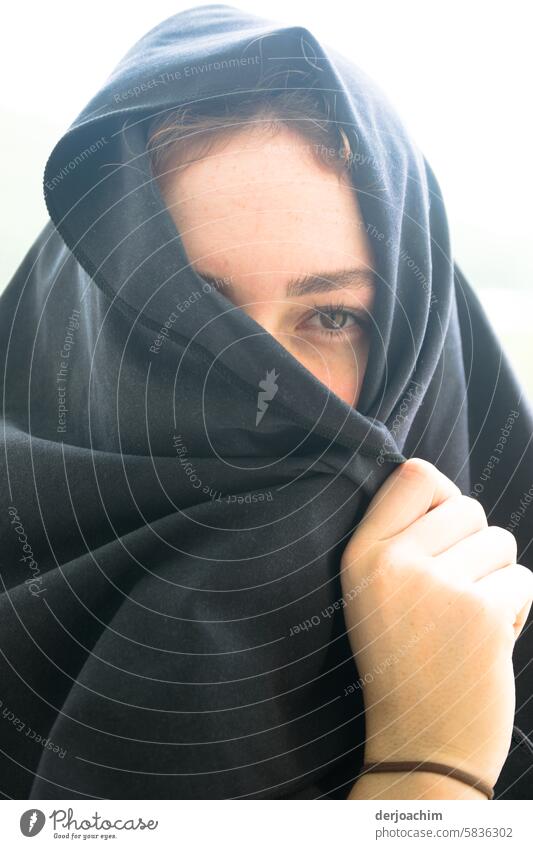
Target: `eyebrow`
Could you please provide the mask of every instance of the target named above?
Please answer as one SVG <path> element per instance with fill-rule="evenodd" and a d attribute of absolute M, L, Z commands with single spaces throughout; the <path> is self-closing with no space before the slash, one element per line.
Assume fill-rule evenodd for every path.
<path fill-rule="evenodd" d="M 376 273 L 366 267 L 357 267 L 333 271 L 326 271 L 310 272 L 299 276 L 288 281 L 286 287 L 286 297 L 299 297 L 304 295 L 328 292 L 336 289 L 349 288 L 359 289 L 364 288 L 374 288 L 376 284 Z M 231 288 L 231 284 L 227 282 L 227 278 L 222 278 L 198 271 L 199 276 L 219 291 L 224 292 Z"/>

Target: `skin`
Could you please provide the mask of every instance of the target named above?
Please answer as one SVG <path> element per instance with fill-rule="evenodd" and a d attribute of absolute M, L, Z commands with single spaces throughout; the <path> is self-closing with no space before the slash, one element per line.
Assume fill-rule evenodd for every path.
<path fill-rule="evenodd" d="M 461 495 L 457 487 L 434 466 L 416 458 L 403 463 L 382 485 L 345 549 L 341 562 L 342 595 L 350 599 L 353 587 L 365 587 L 344 610 L 347 630 L 360 678 L 369 681 L 364 687 L 366 736 L 365 760 L 434 760 L 466 770 L 494 785 L 508 753 L 514 712 L 513 647 L 529 613 L 533 596 L 533 574 L 516 563 L 516 543 L 510 532 L 489 525 L 478 501 Z M 167 177 L 160 188 L 195 270 L 205 277 L 229 278 L 221 292 L 267 330 L 333 392 L 349 405 L 357 405 L 368 356 L 369 331 L 362 325 L 373 305 L 374 282 L 355 277 L 332 290 L 288 296 L 286 286 L 293 277 L 321 272 L 323 284 L 340 269 L 357 267 L 372 271 L 374 261 L 354 189 L 347 177 L 320 165 L 307 150 L 307 141 L 288 129 L 269 137 L 258 130 L 234 135 L 219 149 Z M 448 776 L 420 772 L 370 774 L 357 780 L 347 799 L 486 799 L 480 791 Z M 352 320 L 326 310 L 331 302 L 360 319 Z"/>
<path fill-rule="evenodd" d="M 434 761 L 465 770 L 494 787 L 509 751 L 515 706 L 515 693 L 512 651 L 529 614 L 533 597 L 533 572 L 516 562 L 517 546 L 513 535 L 502 527 L 488 525 L 486 513 L 477 500 L 461 494 L 457 486 L 431 463 L 413 457 L 398 467 L 378 490 L 341 557 L 341 581 L 345 597 L 353 587 L 365 587 L 344 609 L 347 631 L 363 687 L 365 710 L 365 761 L 401 760 Z M 370 774 L 358 780 L 348 798 L 486 798 L 479 790 L 462 785 L 454 779 L 425 772 L 414 774 Z"/>
<path fill-rule="evenodd" d="M 231 302 L 245 311 L 321 381 L 350 406 L 357 404 L 367 360 L 369 336 L 368 322 L 374 296 L 373 281 L 353 276 L 334 285 L 329 272 L 359 267 L 371 273 L 374 260 L 357 199 L 348 175 L 325 167 L 314 158 L 307 139 L 288 129 L 282 129 L 273 136 L 256 129 L 235 134 L 208 154 L 160 181 L 161 193 L 180 233 L 191 264 L 201 276 L 232 279 L 220 289 Z M 330 284 L 329 291 L 287 296 L 287 282 L 300 275 L 321 273 L 322 285 Z M 342 309 L 326 310 L 331 304 Z"/>

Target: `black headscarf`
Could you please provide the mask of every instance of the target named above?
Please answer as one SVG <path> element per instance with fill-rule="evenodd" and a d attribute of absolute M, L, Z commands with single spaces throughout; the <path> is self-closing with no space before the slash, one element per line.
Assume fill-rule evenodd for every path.
<path fill-rule="evenodd" d="M 345 798 L 362 764 L 364 733 L 363 699 L 345 630 L 339 571 L 340 556 L 371 498 L 395 466 L 409 456 L 425 457 L 483 504 L 491 524 L 514 525 L 521 563 L 533 565 L 530 543 L 533 419 L 476 296 L 453 260 L 441 191 L 433 173 L 379 89 L 361 71 L 302 27 L 280 25 L 219 3 L 187 10 L 164 21 L 136 43 L 54 148 L 46 165 L 43 188 L 50 217 L 0 299 L 0 336 L 3 389 L 0 639 L 0 791 L 13 798 Z M 357 411 L 333 394 L 254 320 L 203 281 L 189 263 L 179 234 L 158 190 L 146 150 L 148 120 L 180 104 L 240 95 L 264 87 L 275 91 L 300 87 L 328 95 L 333 119 L 344 129 L 354 153 L 350 165 L 369 239 L 375 251 L 379 281 L 369 359 Z M 532 643 L 531 626 L 526 626 L 515 650 L 517 705 L 511 749 L 495 791 L 501 798 L 529 798 L 533 777 Z"/>

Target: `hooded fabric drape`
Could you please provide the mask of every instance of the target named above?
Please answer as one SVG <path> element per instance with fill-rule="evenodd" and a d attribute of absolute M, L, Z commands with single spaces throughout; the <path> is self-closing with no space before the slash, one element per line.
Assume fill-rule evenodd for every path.
<path fill-rule="evenodd" d="M 43 186 L 49 217 L 0 299 L 0 337 L 3 384 L 0 639 L 0 792 L 14 798 L 346 798 L 362 763 L 365 727 L 362 693 L 345 629 L 339 572 L 340 556 L 371 498 L 397 464 L 410 456 L 425 457 L 483 504 L 491 524 L 512 525 L 519 544 L 519 561 L 531 568 L 532 415 L 479 302 L 455 262 L 441 190 L 429 165 L 382 93 L 355 64 L 343 57 L 302 27 L 281 25 L 225 4 L 189 9 L 162 22 L 136 43 L 56 145 L 46 164 Z M 264 329 L 196 274 L 158 189 L 145 148 L 149 119 L 180 105 L 267 88 L 273 93 L 300 87 L 326 94 L 354 153 L 349 164 L 377 264 L 378 286 L 369 359 L 357 411 L 332 394 Z M 532 627 L 529 621 L 515 647 L 516 713 L 511 749 L 496 787 L 496 798 L 530 798 L 533 781 Z"/>

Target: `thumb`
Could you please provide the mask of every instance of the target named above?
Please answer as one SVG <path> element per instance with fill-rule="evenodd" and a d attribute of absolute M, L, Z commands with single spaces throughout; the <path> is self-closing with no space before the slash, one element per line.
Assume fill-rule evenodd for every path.
<path fill-rule="evenodd" d="M 461 493 L 457 485 L 430 463 L 420 458 L 412 458 L 401 464 L 387 479 L 374 496 L 352 539 L 356 536 L 375 541 L 387 539 L 400 533 L 418 519 L 450 497 Z"/>

